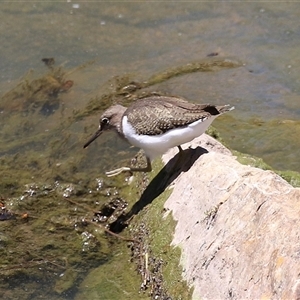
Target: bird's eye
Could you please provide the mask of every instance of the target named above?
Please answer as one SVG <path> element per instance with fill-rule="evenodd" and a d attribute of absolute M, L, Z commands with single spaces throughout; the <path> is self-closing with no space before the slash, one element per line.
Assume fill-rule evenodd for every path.
<path fill-rule="evenodd" d="M 101 121 L 101 123 L 105 125 L 109 123 L 109 119 L 107 118 L 103 118 Z"/>

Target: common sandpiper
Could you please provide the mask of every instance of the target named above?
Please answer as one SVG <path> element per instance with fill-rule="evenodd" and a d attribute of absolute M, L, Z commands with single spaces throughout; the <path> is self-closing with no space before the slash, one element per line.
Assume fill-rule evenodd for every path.
<path fill-rule="evenodd" d="M 150 172 L 152 169 L 151 162 L 154 158 L 163 154 L 169 149 L 177 146 L 181 152 L 182 150 L 181 145 L 190 141 L 204 133 L 216 117 L 233 109 L 230 105 L 217 106 L 208 104 L 196 104 L 188 102 L 184 99 L 170 96 L 159 96 L 158 95 L 141 98 L 137 100 L 127 108 L 121 105 L 114 105 L 110 107 L 101 115 L 99 128 L 84 146 L 84 149 L 106 130 L 115 130 L 121 137 L 126 139 L 131 144 L 136 147 L 143 149 L 147 160 L 147 166 L 143 168 L 125 167 L 119 168 L 106 173 L 107 176 L 114 176 L 127 171 Z"/>

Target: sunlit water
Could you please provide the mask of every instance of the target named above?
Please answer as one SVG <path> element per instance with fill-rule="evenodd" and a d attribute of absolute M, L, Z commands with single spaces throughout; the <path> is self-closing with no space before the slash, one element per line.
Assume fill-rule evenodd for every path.
<path fill-rule="evenodd" d="M 7 169 L 27 172 L 20 182 L 24 184 L 39 181 L 52 183 L 56 181 L 85 184 L 97 190 L 96 173 L 100 175 L 118 160 L 133 156 L 135 150 L 128 150 L 128 146 L 113 134 L 108 134 L 85 150 L 81 147 L 98 126 L 98 115 L 90 116 L 62 131 L 57 131 L 58 124 L 66 121 L 75 110 L 84 108 L 90 98 L 109 90 L 105 84 L 114 76 L 129 73 L 136 81 L 142 81 L 159 71 L 201 59 L 212 53 L 240 60 L 244 65 L 240 68 L 224 70 L 218 72 L 194 73 L 175 78 L 156 86 L 157 91 L 184 97 L 194 102 L 220 104 L 230 103 L 236 107 L 235 111 L 217 120 L 214 124 L 228 145 L 234 149 L 261 157 L 275 169 L 300 170 L 300 159 L 298 152 L 300 145 L 299 48 L 299 24 L 300 12 L 298 4 L 271 2 L 239 3 L 216 2 L 212 3 L 146 2 L 89 3 L 63 2 L 0 3 L 1 68 L 0 91 L 3 95 L 18 84 L 23 76 L 32 69 L 33 73 L 30 78 L 36 78 L 48 70 L 40 60 L 45 57 L 54 57 L 57 65 L 62 64 L 74 86 L 62 96 L 63 101 L 53 114 L 21 112 L 21 108 L 6 104 L 1 111 L 0 120 L 2 130 L 0 152 L 6 163 L 1 172 Z M 1 185 L 0 195 L 10 196 L 12 192 L 6 190 L 7 186 Z M 92 62 L 80 70 L 72 70 L 86 62 Z M 73 295 L 64 294 L 57 299 L 71 299 Z M 21 159 L 26 156 L 26 162 Z"/>

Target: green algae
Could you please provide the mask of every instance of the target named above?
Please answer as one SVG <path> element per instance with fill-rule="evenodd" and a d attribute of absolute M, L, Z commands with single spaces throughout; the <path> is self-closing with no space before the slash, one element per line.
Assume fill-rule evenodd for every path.
<path fill-rule="evenodd" d="M 150 77 L 147 81 L 143 83 L 143 87 L 147 87 L 156 84 L 161 83 L 172 78 L 186 74 L 197 72 L 204 72 L 219 71 L 223 69 L 229 69 L 239 67 L 243 65 L 242 62 L 238 61 L 234 59 L 226 58 L 207 58 L 201 61 L 189 63 L 188 64 L 172 68 L 169 69 L 154 75 Z"/>
<path fill-rule="evenodd" d="M 300 187 L 300 173 L 292 171 L 283 171 L 275 170 L 275 172 L 285 180 L 291 184 L 292 186 L 296 187 Z"/>
<path fill-rule="evenodd" d="M 254 167 L 259 168 L 263 170 L 272 170 L 272 168 L 267 164 L 263 161 L 263 159 L 250 155 L 233 150 L 231 150 L 233 154 L 234 155 L 236 156 L 238 161 L 242 164 L 244 165 L 248 165 Z"/>
<path fill-rule="evenodd" d="M 71 288 L 74 284 L 74 282 L 76 282 L 77 277 L 77 273 L 73 268 L 69 268 L 62 274 L 61 274 L 60 278 L 56 281 L 54 289 L 58 294 L 61 294 Z"/>
<path fill-rule="evenodd" d="M 79 291 L 74 299 L 78 300 L 91 299 L 91 300 L 104 299 L 149 299 L 148 295 L 144 295 L 139 292 L 139 284 L 140 278 L 135 269 L 135 265 L 130 262 L 129 258 L 129 251 L 126 243 L 120 243 L 117 248 L 112 254 L 112 259 L 108 262 L 99 267 L 94 269 L 88 274 L 79 287 Z"/>
<path fill-rule="evenodd" d="M 51 185 L 47 184 L 41 185 L 35 183 L 27 185 L 22 196 L 10 199 L 10 203 L 6 203 L 7 208 L 13 211 L 16 218 L 2 223 L 2 232 L 5 239 L 5 247 L 0 247 L 0 253 L 2 258 L 0 270 L 1 275 L 0 289 L 6 287 L 14 290 L 13 298 L 32 299 L 34 295 L 40 297 L 45 294 L 52 299 L 62 299 L 76 291 L 76 287 L 86 274 L 86 270 L 98 265 L 103 264 L 111 258 L 110 244 L 98 227 L 92 226 L 85 222 L 85 218 L 91 219 L 93 214 L 83 208 L 82 203 L 92 208 L 94 200 L 88 198 L 83 199 L 81 195 L 87 193 L 80 186 L 55 184 Z M 36 282 L 32 289 L 28 289 L 28 295 L 23 295 L 22 284 L 29 285 L 32 281 Z M 45 284 L 45 279 L 47 283 L 42 290 L 38 289 L 38 284 Z M 77 197 L 81 202 L 80 206 L 73 202 Z M 17 281 L 22 285 L 14 286 Z M 71 203 L 68 199 L 69 197 L 73 199 Z"/>

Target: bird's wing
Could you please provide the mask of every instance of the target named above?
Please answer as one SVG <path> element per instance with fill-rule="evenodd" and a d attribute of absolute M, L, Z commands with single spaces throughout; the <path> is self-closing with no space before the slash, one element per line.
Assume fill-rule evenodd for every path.
<path fill-rule="evenodd" d="M 135 128 L 138 134 L 157 135 L 162 134 L 171 129 L 184 127 L 198 120 L 203 120 L 212 116 L 220 114 L 220 113 L 216 107 L 208 104 L 196 104 L 190 103 L 179 98 L 160 96 L 150 97 L 141 99 L 136 102 L 126 110 L 125 114 L 128 118 L 128 120 Z"/>

